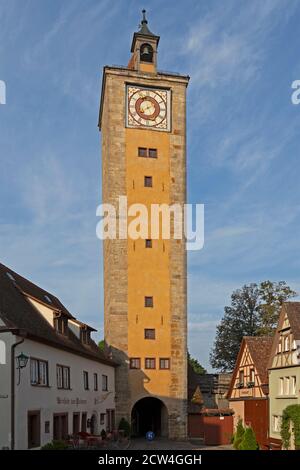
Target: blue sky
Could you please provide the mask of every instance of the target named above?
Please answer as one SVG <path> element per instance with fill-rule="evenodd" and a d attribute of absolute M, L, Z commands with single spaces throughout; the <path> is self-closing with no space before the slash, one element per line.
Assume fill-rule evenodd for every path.
<path fill-rule="evenodd" d="M 7 104 L 0 107 L 0 261 L 59 296 L 74 315 L 95 326 L 102 335 L 103 308 L 101 243 L 96 237 L 96 207 L 100 201 L 101 185 L 100 137 L 97 124 L 102 68 L 106 64 L 128 64 L 132 33 L 137 29 L 142 7 L 147 8 L 150 29 L 161 36 L 158 60 L 160 69 L 189 74 L 191 78 L 188 94 L 188 182 L 189 202 L 205 203 L 205 248 L 189 254 L 189 349 L 206 367 L 217 324 L 233 290 L 246 283 L 264 280 L 286 280 L 295 290 L 300 291 L 300 203 L 299 196 L 300 106 L 291 104 L 292 82 L 300 78 L 299 45 L 300 2 L 290 0 L 161 1 L 113 0 L 0 0 L 0 77 L 7 85 Z"/>

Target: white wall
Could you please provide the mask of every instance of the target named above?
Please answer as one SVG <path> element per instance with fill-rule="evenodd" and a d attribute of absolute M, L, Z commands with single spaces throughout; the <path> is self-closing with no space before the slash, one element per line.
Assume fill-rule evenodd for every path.
<path fill-rule="evenodd" d="M 0 450 L 4 447 L 10 447 L 10 420 L 11 398 L 11 389 L 10 376 L 11 364 L 10 357 L 11 345 L 14 341 L 15 337 L 9 333 L 0 333 L 0 340 L 4 341 L 5 345 L 6 353 L 5 364 L 0 364 Z M 0 326 L 4 326 L 4 325 L 0 318 Z"/>
<path fill-rule="evenodd" d="M 41 416 L 41 445 L 51 441 L 53 436 L 53 413 L 68 413 L 68 420 L 69 434 L 72 434 L 73 424 L 73 412 L 87 412 L 88 420 L 95 413 L 98 421 L 98 432 L 100 433 L 102 428 L 106 429 L 106 424 L 100 425 L 100 413 L 106 413 L 106 409 L 114 409 L 114 392 L 115 388 L 114 379 L 114 368 L 110 366 L 58 349 L 25 339 L 24 343 L 16 348 L 15 356 L 22 352 L 28 356 L 49 361 L 49 387 L 32 386 L 30 382 L 30 360 L 25 368 L 21 370 L 21 383 L 17 386 L 18 376 L 16 372 L 16 424 L 15 449 L 27 449 L 28 445 L 27 424 L 27 417 L 28 411 L 40 410 Z M 9 428 L 6 424 L 9 420 L 10 408 L 8 400 L 0 400 L 1 411 L 0 434 L 0 448 L 4 445 L 8 445 L 10 439 Z M 56 369 L 56 364 L 61 364 L 70 367 L 71 390 L 61 390 L 57 388 Z M 10 380 L 9 375 L 9 366 L 3 375 L 1 368 L 0 393 L 9 393 Z M 84 370 L 89 372 L 89 391 L 84 390 L 83 375 Z M 102 392 L 102 374 L 108 375 L 108 392 Z M 98 391 L 94 391 L 93 373 L 98 373 Z M 50 421 L 50 433 L 45 434 L 45 421 Z"/>

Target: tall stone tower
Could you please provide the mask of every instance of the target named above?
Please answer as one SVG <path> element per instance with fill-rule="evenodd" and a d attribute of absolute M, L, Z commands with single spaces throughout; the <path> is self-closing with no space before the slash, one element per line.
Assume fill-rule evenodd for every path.
<path fill-rule="evenodd" d="M 157 435 L 168 436 L 172 439 L 185 439 L 187 431 L 187 276 L 185 240 L 151 239 L 150 234 L 148 239 L 120 239 L 104 241 L 104 291 L 105 341 L 113 356 L 120 363 L 116 375 L 116 426 L 122 417 L 131 422 L 133 433 L 141 435 L 150 430 L 154 431 Z M 150 208 L 151 204 L 184 204 L 186 200 L 186 93 L 189 77 L 157 70 L 157 49 L 160 38 L 149 30 L 144 10 L 140 30 L 133 35 L 130 60 L 127 66 L 104 66 L 99 121 L 99 127 L 102 133 L 102 157 L 103 203 L 111 203 L 118 209 L 119 196 L 127 196 L 128 204 L 141 203 Z"/>

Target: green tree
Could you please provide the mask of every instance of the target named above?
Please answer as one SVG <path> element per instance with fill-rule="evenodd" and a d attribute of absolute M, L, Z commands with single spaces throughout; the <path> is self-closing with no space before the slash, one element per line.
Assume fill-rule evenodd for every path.
<path fill-rule="evenodd" d="M 128 437 L 130 436 L 131 432 L 131 427 L 129 423 L 125 418 L 121 418 L 118 428 L 118 429 L 123 431 L 125 436 Z"/>
<path fill-rule="evenodd" d="M 103 352 L 104 352 L 105 345 L 105 341 L 103 340 L 101 340 L 98 344 L 99 349 Z"/>
<path fill-rule="evenodd" d="M 210 357 L 211 365 L 216 369 L 223 371 L 233 370 L 243 336 L 257 336 L 261 335 L 272 334 L 277 325 L 280 308 L 283 302 L 297 294 L 283 281 L 277 283 L 269 281 L 265 281 L 258 285 L 254 283 L 248 285 L 244 285 L 241 289 L 234 291 L 231 297 L 231 305 L 224 308 L 224 315 L 216 330 L 216 335 L 214 345 Z"/>
<path fill-rule="evenodd" d="M 236 431 L 234 434 L 233 441 L 233 448 L 237 450 L 242 441 L 245 431 L 242 419 L 239 419 L 238 422 L 237 426 Z"/>
<path fill-rule="evenodd" d="M 256 334 L 259 323 L 258 309 L 259 311 L 259 290 L 256 284 L 245 285 L 240 289 L 234 291 L 231 297 L 231 306 L 224 307 L 224 316 L 217 327 L 216 336 L 212 352 L 210 356 L 210 362 L 213 367 L 222 371 L 233 370 L 240 345 L 243 336 L 252 336 Z"/>
<path fill-rule="evenodd" d="M 257 443 L 255 434 L 252 428 L 251 427 L 247 427 L 244 433 L 240 444 L 238 447 L 239 450 L 258 450 L 259 448 Z"/>
<path fill-rule="evenodd" d="M 189 363 L 191 366 L 194 372 L 198 374 L 202 375 L 207 373 L 206 369 L 200 364 L 198 360 L 192 357 L 191 356 L 189 352 L 188 354 L 188 359 Z"/>
<path fill-rule="evenodd" d="M 260 324 L 258 329 L 258 333 L 262 335 L 272 335 L 277 326 L 280 310 L 282 303 L 296 295 L 296 292 L 291 289 L 286 283 L 285 281 L 273 282 L 269 281 L 265 281 L 260 284 L 259 288 L 260 302 L 261 300 L 260 311 L 260 316 L 259 320 Z"/>
<path fill-rule="evenodd" d="M 300 404 L 294 404 L 286 407 L 283 411 L 281 423 L 281 436 L 283 444 L 283 449 L 289 449 L 291 446 L 291 439 L 293 433 L 294 444 L 296 450 L 300 450 Z"/>

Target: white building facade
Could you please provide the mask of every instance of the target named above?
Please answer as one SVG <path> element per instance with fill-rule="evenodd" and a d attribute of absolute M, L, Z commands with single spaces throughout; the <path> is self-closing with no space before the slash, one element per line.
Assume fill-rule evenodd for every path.
<path fill-rule="evenodd" d="M 9 271 L 0 264 L 0 445 L 0 449 L 31 449 L 38 448 L 54 440 L 68 439 L 69 435 L 76 435 L 80 432 L 86 432 L 95 435 L 100 435 L 102 431 L 109 432 L 115 429 L 115 364 L 101 353 L 90 338 L 91 328 L 72 317 L 57 299 L 44 291 L 31 289 L 37 298 L 23 289 L 30 290 L 30 285 L 23 283 L 16 273 L 12 273 L 13 279 L 8 279 L 13 285 L 11 290 L 4 277 Z M 1 304 L 1 296 L 5 288 L 5 299 Z M 19 313 L 11 312 L 11 308 L 20 309 Z M 26 325 L 26 313 L 29 318 Z"/>

